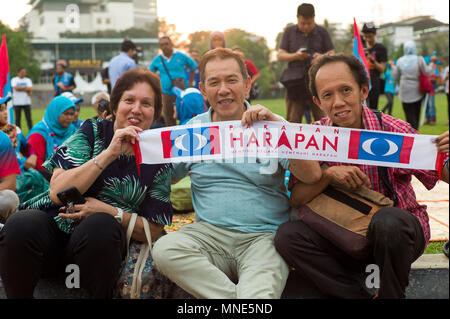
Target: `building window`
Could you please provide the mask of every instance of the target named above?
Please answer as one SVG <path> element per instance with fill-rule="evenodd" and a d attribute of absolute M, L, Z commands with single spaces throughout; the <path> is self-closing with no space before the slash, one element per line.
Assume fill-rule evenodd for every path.
<path fill-rule="evenodd" d="M 44 16 L 41 16 L 40 19 L 40 25 L 43 25 L 45 22 Z"/>
<path fill-rule="evenodd" d="M 60 24 L 64 23 L 64 18 L 62 17 L 58 17 L 58 23 Z"/>
<path fill-rule="evenodd" d="M 101 18 L 97 18 L 97 23 L 100 24 L 102 23 L 102 19 Z"/>
<path fill-rule="evenodd" d="M 110 18 L 106 18 L 105 22 L 106 24 L 110 24 Z"/>

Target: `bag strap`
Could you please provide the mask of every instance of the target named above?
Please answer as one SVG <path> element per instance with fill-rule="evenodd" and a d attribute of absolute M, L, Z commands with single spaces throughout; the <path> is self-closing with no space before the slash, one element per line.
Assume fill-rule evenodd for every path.
<path fill-rule="evenodd" d="M 137 218 L 137 214 L 131 214 L 130 220 L 128 225 L 126 234 L 127 242 L 127 258 L 125 259 L 128 259 L 129 253 L 129 247 L 132 234 L 132 233 L 134 229 Z"/>
<path fill-rule="evenodd" d="M 387 167 L 377 166 L 378 172 L 379 175 L 382 181 L 384 186 L 385 186 L 394 202 L 394 207 L 397 206 L 398 202 L 398 198 L 396 194 L 393 189 L 388 176 Z M 372 111 L 376 116 L 381 126 L 383 129 L 383 125 L 381 111 L 377 110 L 372 110 Z"/>
<path fill-rule="evenodd" d="M 168 75 L 169 78 L 172 83 L 173 81 L 173 80 L 170 74 L 166 65 L 163 57 L 162 56 L 161 54 L 160 57 L 160 58 L 162 62 L 163 66 L 165 70 Z"/>
<path fill-rule="evenodd" d="M 130 295 L 132 299 L 137 299 L 140 297 L 140 293 L 142 285 L 142 274 L 145 267 L 146 262 L 149 256 L 152 252 L 152 248 L 151 233 L 148 221 L 145 218 L 141 217 L 143 224 L 144 231 L 146 238 L 147 242 L 143 242 L 140 248 L 140 252 L 135 265 Z M 137 214 L 133 214 L 133 215 L 137 216 Z"/>

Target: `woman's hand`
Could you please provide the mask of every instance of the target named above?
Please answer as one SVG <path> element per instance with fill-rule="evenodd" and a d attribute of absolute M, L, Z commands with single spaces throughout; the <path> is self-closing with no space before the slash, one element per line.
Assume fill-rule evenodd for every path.
<path fill-rule="evenodd" d="M 118 157 L 123 154 L 130 155 L 134 154 L 132 146 L 135 142 L 139 140 L 139 136 L 138 133 L 144 131 L 140 128 L 135 126 L 128 126 L 128 127 L 121 129 L 116 130 L 110 144 L 106 150 L 114 159 Z"/>
<path fill-rule="evenodd" d="M 109 213 L 114 216 L 117 210 L 115 207 L 114 207 L 101 201 L 91 197 L 87 197 L 85 203 L 81 204 L 75 205 L 71 208 L 72 212 L 60 213 L 59 212 L 58 216 L 71 219 L 75 221 L 80 221 L 95 213 L 102 212 Z M 59 209 L 65 211 L 67 207 L 62 207 Z"/>

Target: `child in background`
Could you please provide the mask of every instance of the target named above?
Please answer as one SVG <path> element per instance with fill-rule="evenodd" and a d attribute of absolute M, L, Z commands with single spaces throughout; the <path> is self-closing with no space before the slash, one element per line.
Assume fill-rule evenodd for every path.
<path fill-rule="evenodd" d="M 179 120 L 179 125 L 183 125 L 187 123 L 190 119 L 196 116 L 205 112 L 204 107 L 204 101 L 203 97 L 201 93 L 198 89 L 194 88 L 189 88 L 185 90 L 182 90 L 177 87 L 173 87 L 172 90 L 176 97 L 174 109 L 174 118 Z"/>
<path fill-rule="evenodd" d="M 63 96 L 64 96 L 70 99 L 75 105 L 76 109 L 73 119 L 72 125 L 77 129 L 82 125 L 83 121 L 79 119 L 79 115 L 81 107 L 81 103 L 85 100 L 82 98 L 77 98 L 73 93 L 69 92 L 65 92 L 60 95 Z"/>

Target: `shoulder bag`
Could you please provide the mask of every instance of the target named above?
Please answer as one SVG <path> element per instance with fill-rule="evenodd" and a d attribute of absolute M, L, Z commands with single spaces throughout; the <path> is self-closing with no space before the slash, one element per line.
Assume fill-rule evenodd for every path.
<path fill-rule="evenodd" d="M 178 78 L 172 79 L 172 78 L 164 61 L 164 59 L 160 54 L 160 58 L 164 68 L 172 84 L 172 87 L 177 87 L 182 90 L 186 89 L 185 88 L 185 79 L 183 78 Z"/>
<path fill-rule="evenodd" d="M 349 255 L 360 260 L 367 258 L 370 251 L 370 245 L 366 237 L 367 230 L 372 219 L 376 212 L 383 208 L 397 206 L 398 199 L 390 183 L 386 167 L 377 166 L 381 181 L 388 191 L 392 200 L 382 194 L 364 187 L 357 190 L 349 190 L 332 186 L 328 186 L 325 190 L 309 202 L 299 208 L 296 215 L 294 214 L 293 219 L 301 220 L 311 228 L 325 238 L 329 239 L 334 245 L 342 250 Z M 380 111 L 374 111 L 382 127 L 382 120 Z"/>
<path fill-rule="evenodd" d="M 426 73 L 426 72 L 421 70 L 421 65 L 420 61 L 423 60 L 419 58 L 418 66 L 419 72 L 419 91 L 422 93 L 426 93 L 424 94 L 431 92 L 433 85 L 430 80 Z"/>
<path fill-rule="evenodd" d="M 141 243 L 130 239 L 133 232 L 138 214 L 132 213 L 126 233 L 128 252 L 117 285 L 119 297 L 125 299 L 155 299 L 168 298 L 174 285 L 169 279 L 161 274 L 153 265 L 151 234 L 148 221 L 144 218 L 142 219 L 147 242 Z"/>
<path fill-rule="evenodd" d="M 367 231 L 372 218 L 376 212 L 383 208 L 393 206 L 392 200 L 377 192 L 364 187 L 356 191 L 352 191 L 337 187 L 329 186 L 321 193 L 309 202 L 298 209 L 296 216 L 294 214 L 294 220 L 300 220 L 306 224 L 312 229 L 349 255 L 357 259 L 362 260 L 368 257 L 370 250 L 370 245 L 366 237 Z"/>

